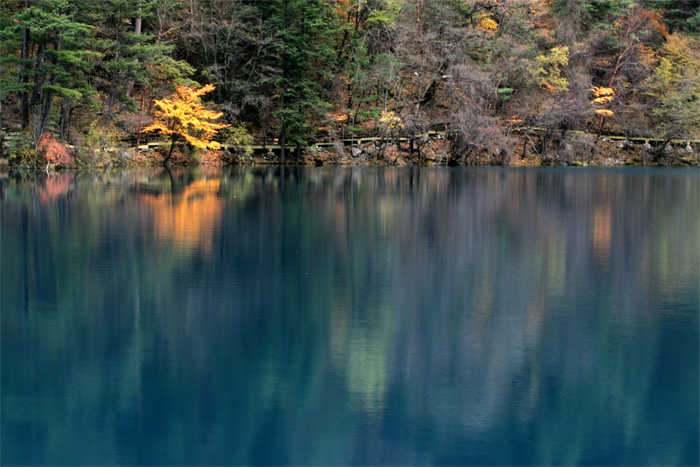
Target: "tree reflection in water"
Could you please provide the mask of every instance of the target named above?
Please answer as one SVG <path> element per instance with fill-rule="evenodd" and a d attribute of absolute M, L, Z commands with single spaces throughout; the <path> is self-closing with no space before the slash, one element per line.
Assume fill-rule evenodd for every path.
<path fill-rule="evenodd" d="M 696 464 L 698 460 L 698 314 L 700 177 L 695 171 L 651 171 L 463 170 L 342 168 L 145 169 L 99 173 L 15 174 L 0 180 L 2 247 L 2 456 L 7 463 L 184 464 Z"/>

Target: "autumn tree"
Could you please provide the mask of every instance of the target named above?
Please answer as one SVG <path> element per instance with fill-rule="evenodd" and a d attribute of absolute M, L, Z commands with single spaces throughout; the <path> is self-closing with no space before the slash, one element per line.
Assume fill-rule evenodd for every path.
<path fill-rule="evenodd" d="M 700 137 L 700 41 L 679 33 L 675 33 L 670 36 L 660 52 L 660 62 L 647 82 L 651 90 L 651 94 L 659 100 L 653 111 L 654 115 L 659 119 L 658 126 L 662 137 L 666 139 L 679 138 L 695 139 Z"/>
<path fill-rule="evenodd" d="M 194 147 L 201 148 L 220 149 L 220 144 L 212 139 L 219 130 L 231 126 L 227 124 L 212 122 L 222 116 L 222 112 L 217 112 L 206 109 L 200 101 L 201 96 L 214 90 L 215 86 L 209 84 L 199 89 L 182 86 L 177 86 L 177 92 L 170 97 L 155 101 L 155 106 L 159 108 L 154 111 L 155 122 L 142 130 L 143 132 L 158 131 L 170 137 L 171 144 L 168 154 L 162 163 L 166 164 L 170 160 L 175 143 L 183 139 Z"/>
<path fill-rule="evenodd" d="M 565 69 L 569 62 L 569 51 L 568 47 L 554 47 L 546 54 L 540 55 L 535 58 L 536 65 L 531 68 L 530 72 L 534 78 L 539 82 L 542 87 L 554 93 L 569 90 L 569 84 L 566 78 L 561 76 L 563 69 Z"/>
<path fill-rule="evenodd" d="M 609 110 L 614 111 L 616 125 L 622 128 L 626 133 L 644 132 L 649 123 L 643 116 L 651 114 L 643 97 L 643 84 L 658 61 L 655 50 L 663 41 L 667 33 L 667 28 L 662 22 L 662 12 L 647 10 L 632 2 L 620 2 L 622 5 L 610 14 L 605 25 L 600 26 L 602 31 L 599 36 L 599 42 L 590 49 L 591 56 L 596 57 L 593 61 L 590 71 L 594 78 L 591 84 L 613 89 L 616 97 L 611 103 Z M 602 125 L 605 115 L 598 113 L 598 130 Z"/>

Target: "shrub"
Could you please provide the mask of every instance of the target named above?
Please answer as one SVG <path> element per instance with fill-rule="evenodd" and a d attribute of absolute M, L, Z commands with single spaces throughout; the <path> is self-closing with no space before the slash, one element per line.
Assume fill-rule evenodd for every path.
<path fill-rule="evenodd" d="M 30 134 L 24 133 L 20 133 L 9 138 L 9 148 L 7 160 L 11 166 L 23 166 L 38 167 L 42 161 L 40 156 L 32 147 Z"/>
<path fill-rule="evenodd" d="M 43 133 L 38 146 L 39 153 L 43 158 L 46 163 L 46 169 L 51 165 L 66 167 L 74 166 L 75 163 L 70 151 L 66 146 L 59 142 L 49 133 Z"/>

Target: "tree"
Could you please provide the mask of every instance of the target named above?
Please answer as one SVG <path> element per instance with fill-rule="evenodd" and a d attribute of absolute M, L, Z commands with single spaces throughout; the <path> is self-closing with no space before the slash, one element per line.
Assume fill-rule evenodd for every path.
<path fill-rule="evenodd" d="M 223 113 L 207 110 L 199 100 L 201 96 L 214 90 L 215 86 L 209 84 L 199 89 L 182 86 L 177 86 L 177 91 L 172 97 L 154 101 L 158 108 L 155 112 L 155 122 L 142 130 L 143 132 L 158 131 L 170 137 L 171 145 L 168 154 L 162 163 L 167 164 L 171 156 L 176 142 L 183 139 L 193 146 L 199 148 L 220 149 L 220 144 L 212 139 L 220 129 L 226 128 L 231 125 L 211 121 L 221 117 Z"/>
<path fill-rule="evenodd" d="M 700 17 L 700 0 L 655 0 L 642 2 L 654 8 L 662 8 L 664 12 L 663 22 L 669 26 L 672 31 L 684 31 L 691 34 L 695 33 L 696 38 L 700 38 L 700 30 L 698 29 Z"/>
<path fill-rule="evenodd" d="M 100 29 L 100 41 L 104 49 L 103 60 L 100 64 L 101 72 L 105 75 L 106 87 L 107 109 L 105 113 L 105 128 L 111 125 L 118 102 L 133 110 L 135 110 L 135 104 L 130 97 L 130 93 L 137 81 L 145 81 L 143 62 L 150 58 L 156 57 L 160 52 L 158 44 L 151 43 L 152 35 L 148 34 L 141 34 L 141 20 L 145 17 L 150 17 L 155 5 L 153 0 L 104 0 L 100 2 L 93 2 L 91 7 L 95 9 L 97 14 L 103 15 L 104 19 L 100 21 L 103 25 Z M 139 26 L 132 31 L 129 23 L 132 19 Z M 134 19 L 135 14 L 140 17 Z"/>
<path fill-rule="evenodd" d="M 33 2 L 26 1 L 23 10 L 13 15 L 11 23 L 3 27 L 2 35 L 10 40 L 21 41 L 20 72 L 16 78 L 5 81 L 6 89 L 13 89 L 18 93 L 21 104 L 21 117 L 22 129 L 29 125 L 30 112 L 38 107 L 35 116 L 32 142 L 36 150 L 40 139 L 50 123 L 54 101 L 59 101 L 61 105 L 59 124 L 62 134 L 65 130 L 70 109 L 75 103 L 88 97 L 95 90 L 87 78 L 91 68 L 90 58 L 95 55 L 90 42 L 94 30 L 92 26 L 81 21 L 78 15 L 84 3 L 79 0 L 44 0 Z"/>
<path fill-rule="evenodd" d="M 569 84 L 567 79 L 561 76 L 562 69 L 565 69 L 569 61 L 569 49 L 566 47 L 555 47 L 550 50 L 548 54 L 539 55 L 535 58 L 537 65 L 530 70 L 533 77 L 540 82 L 541 86 L 554 93 L 562 91 L 568 91 Z"/>
<path fill-rule="evenodd" d="M 602 129 L 605 117 L 610 117 L 614 115 L 614 112 L 606 107 L 612 102 L 615 96 L 615 91 L 611 88 L 597 86 L 589 90 L 593 93 L 594 99 L 589 102 L 594 108 L 596 114 L 598 114 L 599 118 L 598 136 L 602 135 Z"/>
<path fill-rule="evenodd" d="M 681 138 L 700 138 L 700 41 L 679 33 L 673 33 L 668 39 L 661 51 L 660 62 L 647 82 L 653 96 L 657 97 L 658 103 L 653 110 L 654 115 L 659 118 L 659 128 L 664 139 Z"/>
<path fill-rule="evenodd" d="M 277 71 L 268 78 L 268 83 L 277 99 L 279 107 L 274 114 L 279 123 L 281 153 L 280 160 L 284 164 L 286 144 L 291 143 L 297 147 L 297 153 L 313 130 L 314 126 L 327 104 L 324 98 L 324 84 L 331 77 L 323 68 L 334 59 L 331 41 L 336 32 L 330 5 L 320 0 L 272 0 L 268 2 L 261 2 L 260 8 L 265 22 L 265 33 L 276 41 L 271 67 Z"/>

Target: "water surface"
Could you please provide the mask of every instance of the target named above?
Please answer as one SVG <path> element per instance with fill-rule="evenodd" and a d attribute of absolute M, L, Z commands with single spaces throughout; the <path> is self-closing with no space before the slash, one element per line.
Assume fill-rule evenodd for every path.
<path fill-rule="evenodd" d="M 104 173 L 14 174 L 0 179 L 1 432 L 0 461 L 5 465 L 260 465 L 369 464 L 510 465 L 699 465 L 700 172 L 696 170 L 515 170 L 324 168 L 248 168 L 244 169 L 139 170 Z"/>

